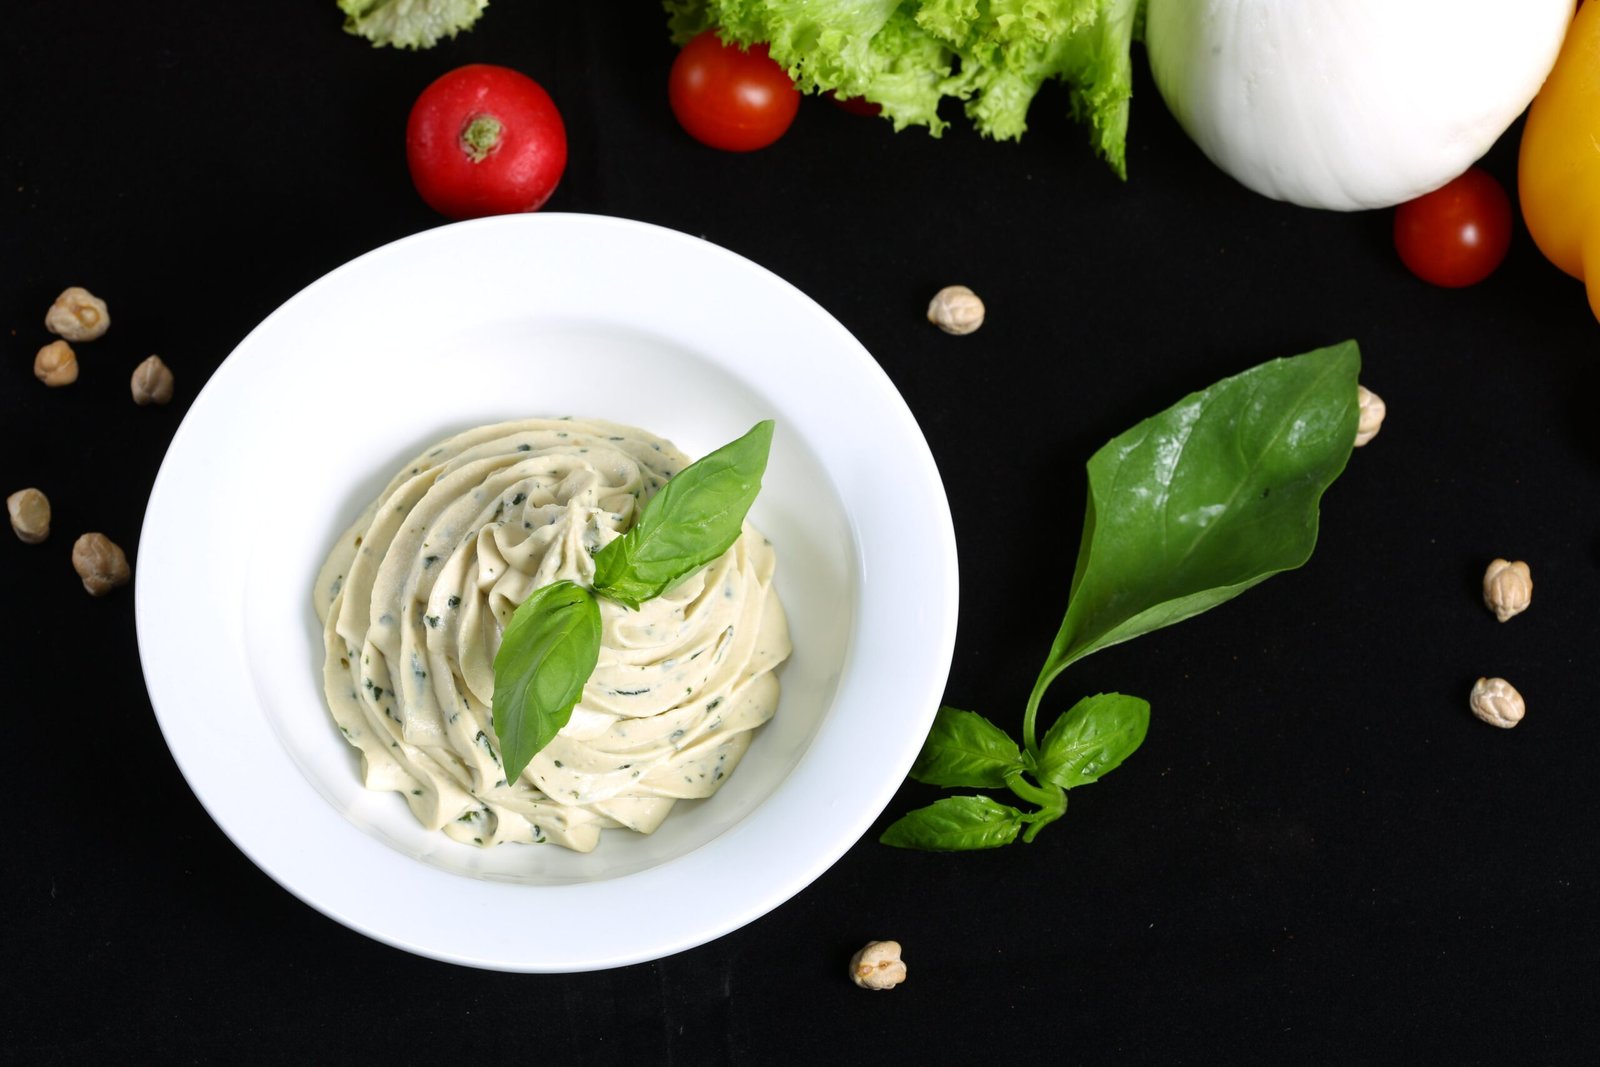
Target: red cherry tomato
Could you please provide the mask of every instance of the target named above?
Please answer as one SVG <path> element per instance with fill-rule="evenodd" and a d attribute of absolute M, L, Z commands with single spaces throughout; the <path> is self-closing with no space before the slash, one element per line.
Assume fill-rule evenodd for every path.
<path fill-rule="evenodd" d="M 452 220 L 538 210 L 554 192 L 567 162 L 567 141 L 560 114 L 546 91 L 530 77 L 505 67 L 474 63 L 454 70 L 431 83 L 419 96 L 410 113 L 407 128 L 407 159 L 413 181 L 424 201 Z"/>
<path fill-rule="evenodd" d="M 882 108 L 880 104 L 861 97 L 842 97 L 830 90 L 825 95 L 840 109 L 858 116 L 874 117 L 881 114 Z"/>
<path fill-rule="evenodd" d="M 770 58 L 767 44 L 755 44 L 747 52 L 734 44 L 724 45 L 712 29 L 693 38 L 678 55 L 671 69 L 668 86 L 670 107 L 680 123 L 693 138 L 709 146 L 730 151 L 751 151 L 772 144 L 788 129 L 797 112 L 801 96 L 786 71 Z"/>
<path fill-rule="evenodd" d="M 1465 287 L 1482 281 L 1501 264 L 1511 241 L 1512 215 L 1509 198 L 1497 179 L 1476 166 L 1439 189 L 1397 207 L 1394 218 L 1394 243 L 1405 266 L 1423 280 L 1442 287 Z"/>

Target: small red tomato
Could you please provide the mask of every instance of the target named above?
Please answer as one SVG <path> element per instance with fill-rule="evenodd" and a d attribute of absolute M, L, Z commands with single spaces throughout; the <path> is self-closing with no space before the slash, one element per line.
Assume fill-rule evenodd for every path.
<path fill-rule="evenodd" d="M 407 128 L 407 159 L 413 181 L 424 201 L 448 218 L 461 219 L 538 210 L 554 192 L 567 162 L 567 140 L 561 117 L 549 95 L 538 83 L 520 72 L 494 65 L 472 64 L 450 71 L 429 85 L 419 96 L 410 113 Z"/>
<path fill-rule="evenodd" d="M 882 111 L 882 105 L 862 97 L 842 97 L 830 90 L 825 94 L 837 107 L 851 114 L 860 116 L 873 117 L 880 115 Z"/>
<path fill-rule="evenodd" d="M 800 95 L 786 71 L 770 58 L 767 44 L 755 44 L 747 51 L 734 44 L 724 45 L 712 29 L 693 38 L 678 55 L 669 74 L 669 103 L 679 122 L 692 137 L 711 147 L 731 151 L 752 151 L 773 143 L 787 130 L 799 109 Z"/>
<path fill-rule="evenodd" d="M 1468 287 L 1488 277 L 1504 259 L 1511 241 L 1512 215 L 1509 198 L 1500 183 L 1484 170 L 1474 167 L 1439 189 L 1397 207 L 1394 218 L 1394 243 L 1405 266 L 1422 280 L 1444 287 Z"/>

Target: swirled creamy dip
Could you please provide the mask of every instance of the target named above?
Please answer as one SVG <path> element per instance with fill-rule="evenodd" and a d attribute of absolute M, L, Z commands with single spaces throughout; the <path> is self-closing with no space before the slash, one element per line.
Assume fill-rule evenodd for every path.
<path fill-rule="evenodd" d="M 773 671 L 790 653 L 786 619 L 773 586 L 774 550 L 749 523 L 729 551 L 636 612 L 601 597 L 602 643 L 597 664 L 567 725 L 514 782 L 505 779 L 492 726 L 493 662 L 504 629 L 518 605 L 538 588 L 562 578 L 592 588 L 594 552 L 627 530 L 647 500 L 690 461 L 670 443 L 640 430 L 598 421 L 538 419 L 492 425 L 459 434 L 427 450 L 401 470 L 336 545 L 317 580 L 314 605 L 325 628 L 325 696 L 339 729 L 360 753 L 365 786 L 401 793 L 421 823 L 466 843 L 552 842 L 585 852 L 596 847 L 601 829 L 619 826 L 646 833 L 656 830 L 677 799 L 712 795 L 740 761 L 754 730 L 774 714 L 780 688 Z"/>

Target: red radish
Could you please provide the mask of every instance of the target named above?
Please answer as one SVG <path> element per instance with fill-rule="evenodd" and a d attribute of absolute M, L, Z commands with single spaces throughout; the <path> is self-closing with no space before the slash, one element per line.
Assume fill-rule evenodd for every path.
<path fill-rule="evenodd" d="M 419 96 L 410 113 L 407 128 L 407 159 L 413 181 L 424 201 L 448 218 L 461 219 L 538 210 L 551 197 L 567 163 L 566 133 L 559 112 L 547 92 L 536 81 L 513 69 L 487 64 L 472 64 L 450 71 L 429 85 Z"/>

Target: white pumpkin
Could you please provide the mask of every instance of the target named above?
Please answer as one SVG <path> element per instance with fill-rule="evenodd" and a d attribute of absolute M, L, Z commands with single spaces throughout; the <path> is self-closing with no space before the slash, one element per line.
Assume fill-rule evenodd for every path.
<path fill-rule="evenodd" d="M 1343 210 L 1384 207 L 1410 200 L 1447 182 L 1479 159 L 1527 106 L 1551 69 L 1575 7 L 1573 0 L 1147 0 L 1146 45 L 1156 85 L 1173 115 L 1209 158 L 1246 186 L 1269 197 L 1307 206 Z"/>

